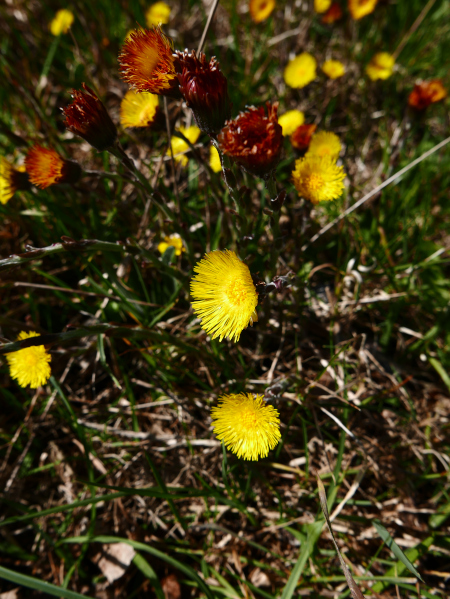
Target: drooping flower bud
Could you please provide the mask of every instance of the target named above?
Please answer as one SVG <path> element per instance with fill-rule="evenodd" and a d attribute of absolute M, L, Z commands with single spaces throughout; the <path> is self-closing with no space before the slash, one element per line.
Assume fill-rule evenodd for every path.
<path fill-rule="evenodd" d="M 25 160 L 26 170 L 28 174 L 30 182 L 42 189 L 44 189 L 54 184 L 69 183 L 74 183 L 78 181 L 82 173 L 81 167 L 77 162 L 62 158 L 55 150 L 42 147 L 36 143 L 28 152 Z"/>
<path fill-rule="evenodd" d="M 264 107 L 249 107 L 245 112 L 241 112 L 235 119 L 228 121 L 218 137 L 219 145 L 222 152 L 228 155 L 247 171 L 253 174 L 264 178 L 268 177 L 275 168 L 280 160 L 283 140 L 282 129 L 277 120 L 278 102 L 271 104 L 267 101 L 267 116 Z"/>
<path fill-rule="evenodd" d="M 205 55 L 201 53 L 197 56 L 194 50 L 189 53 L 177 51 L 174 55 L 175 65 L 180 91 L 188 106 L 192 110 L 196 122 L 200 130 L 215 138 L 224 125 L 226 120 L 230 118 L 231 105 L 228 95 L 227 80 L 221 71 L 215 57 L 208 62 Z"/>
<path fill-rule="evenodd" d="M 62 110 L 65 117 L 64 123 L 67 129 L 86 140 L 89 144 L 98 150 L 102 151 L 114 146 L 117 138 L 117 130 L 108 113 L 104 105 L 94 92 L 84 83 L 82 83 L 83 90 L 73 90 L 72 95 L 74 102 Z"/>

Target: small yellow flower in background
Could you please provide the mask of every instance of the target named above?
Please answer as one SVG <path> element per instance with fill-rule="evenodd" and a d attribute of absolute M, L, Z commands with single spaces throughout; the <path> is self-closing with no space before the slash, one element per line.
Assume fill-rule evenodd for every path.
<path fill-rule="evenodd" d="M 322 67 L 322 71 L 331 79 L 337 79 L 345 74 L 345 67 L 343 63 L 339 61 L 335 60 L 328 60 L 323 63 Z"/>
<path fill-rule="evenodd" d="M 214 339 L 218 337 L 220 342 L 225 337 L 236 342 L 240 339 L 241 331 L 259 319 L 255 310 L 258 303 L 258 296 L 248 267 L 233 251 L 227 250 L 223 251 L 217 250 L 207 254 L 194 268 L 195 275 L 190 283 L 191 295 L 194 300 L 192 304 L 194 311 L 201 321 L 201 326 Z"/>
<path fill-rule="evenodd" d="M 348 0 L 348 7 L 351 15 L 354 20 L 358 20 L 369 14 L 373 12 L 377 4 L 378 0 Z"/>
<path fill-rule="evenodd" d="M 282 128 L 282 132 L 283 136 L 290 136 L 298 127 L 304 123 L 305 118 L 304 113 L 296 109 L 288 111 L 282 115 L 278 119 L 278 123 Z"/>
<path fill-rule="evenodd" d="M 313 135 L 308 150 L 307 155 L 313 155 L 321 157 L 330 156 L 336 162 L 342 147 L 338 136 L 331 132 L 322 131 Z"/>
<path fill-rule="evenodd" d="M 147 127 L 151 125 L 154 120 L 159 108 L 159 100 L 157 95 L 147 92 L 138 93 L 133 90 L 129 90 L 125 95 L 121 103 L 120 112 L 120 121 L 123 127 Z"/>
<path fill-rule="evenodd" d="M 311 82 L 316 78 L 316 68 L 317 64 L 315 58 L 310 54 L 305 52 L 290 60 L 285 68 L 284 73 L 284 80 L 287 85 L 292 88 L 302 88 Z"/>
<path fill-rule="evenodd" d="M 180 256 L 185 249 L 184 249 L 182 240 L 178 234 L 172 234 L 169 236 L 165 236 L 164 241 L 160 242 L 157 249 L 163 255 L 168 247 L 175 247 L 175 256 Z"/>
<path fill-rule="evenodd" d="M 249 9 L 252 20 L 256 23 L 259 23 L 267 19 L 275 8 L 275 0 L 250 0 L 249 5 Z"/>
<path fill-rule="evenodd" d="M 189 149 L 189 145 L 185 141 L 179 137 L 172 135 L 171 140 L 171 145 L 174 159 L 182 164 L 182 166 L 186 166 L 188 162 L 188 157 L 182 153 Z M 179 131 L 188 139 L 191 144 L 195 144 L 201 132 L 197 126 L 194 125 L 187 128 L 181 127 L 180 126 Z M 170 155 L 170 149 L 168 149 L 166 153 Z"/>
<path fill-rule="evenodd" d="M 332 3 L 332 0 L 314 0 L 314 11 L 320 14 L 325 13 L 330 7 Z"/>
<path fill-rule="evenodd" d="M 24 166 L 14 168 L 4 157 L 0 157 L 0 203 L 5 204 L 10 200 L 16 191 L 21 190 L 29 189 L 28 175 L 26 174 Z"/>
<path fill-rule="evenodd" d="M 395 62 L 395 60 L 393 56 L 386 52 L 381 52 L 373 56 L 366 68 L 366 72 L 370 79 L 373 81 L 380 79 L 384 80 L 388 78 L 392 75 Z"/>
<path fill-rule="evenodd" d="M 66 9 L 60 9 L 56 14 L 54 18 L 51 22 L 49 28 L 52 34 L 56 36 L 67 33 L 72 25 L 74 20 L 74 16 L 72 12 Z"/>
<path fill-rule="evenodd" d="M 51 360 L 51 356 L 45 349 L 44 345 L 30 347 L 6 354 L 6 358 L 9 364 L 10 374 L 12 378 L 17 380 L 19 385 L 22 387 L 30 386 L 33 390 L 45 384 L 51 376 L 51 369 L 49 364 Z M 26 332 L 22 331 L 17 338 L 17 341 L 40 336 L 35 332 Z"/>
<path fill-rule="evenodd" d="M 222 171 L 222 167 L 219 153 L 217 149 L 212 145 L 210 147 L 210 155 L 209 164 L 212 170 L 216 173 Z"/>
<path fill-rule="evenodd" d="M 244 460 L 257 460 L 261 457 L 266 457 L 270 451 L 277 445 L 281 437 L 280 428 L 279 412 L 272 406 L 266 404 L 262 395 L 246 394 L 245 393 L 225 395 L 219 399 L 219 406 L 211 408 L 211 414 L 213 421 L 213 430 L 218 439 L 224 442 L 227 448 Z"/>
<path fill-rule="evenodd" d="M 342 166 L 337 166 L 334 159 L 329 156 L 322 157 L 311 154 L 299 159 L 295 163 L 295 169 L 292 174 L 294 185 L 301 196 L 316 204 L 322 201 L 330 201 L 336 199 L 341 195 L 344 188 L 343 182 L 345 174 Z"/>
<path fill-rule="evenodd" d="M 171 8 L 164 2 L 160 1 L 153 4 L 149 7 L 145 14 L 146 23 L 148 27 L 152 27 L 154 25 L 167 24 L 170 19 Z"/>

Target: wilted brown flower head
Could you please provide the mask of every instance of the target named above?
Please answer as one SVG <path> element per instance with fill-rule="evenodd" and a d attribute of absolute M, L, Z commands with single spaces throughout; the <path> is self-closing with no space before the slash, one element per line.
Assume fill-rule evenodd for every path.
<path fill-rule="evenodd" d="M 314 124 L 302 124 L 295 130 L 290 139 L 293 146 L 294 147 L 299 150 L 307 150 L 311 141 L 312 136 L 318 126 Z"/>
<path fill-rule="evenodd" d="M 245 112 L 241 112 L 235 119 L 228 121 L 218 137 L 219 145 L 222 151 L 232 158 L 248 172 L 261 177 L 268 177 L 275 168 L 281 156 L 283 138 L 281 127 L 278 123 L 277 116 L 278 102 L 271 104 L 267 101 L 267 117 L 264 107 L 249 107 Z"/>
<path fill-rule="evenodd" d="M 55 184 L 66 183 L 75 183 L 80 177 L 82 172 L 81 168 L 77 162 L 62 158 L 55 150 L 45 148 L 36 143 L 28 152 L 25 159 L 25 164 L 29 179 L 34 185 L 43 189 Z"/>
<path fill-rule="evenodd" d="M 198 57 L 195 52 L 178 52 L 174 53 L 175 67 L 179 84 L 179 89 L 189 107 L 193 112 L 196 123 L 201 130 L 211 136 L 216 137 L 230 116 L 231 106 L 228 95 L 227 80 L 220 70 L 215 56 L 208 62 L 204 53 L 200 53 Z"/>
<path fill-rule="evenodd" d="M 62 110 L 65 117 L 64 124 L 70 131 L 83 138 L 91 145 L 95 148 L 100 151 L 106 150 L 115 144 L 117 137 L 117 130 L 108 113 L 104 105 L 94 92 L 84 83 L 82 83 L 83 90 L 73 90 L 72 95 L 74 102 Z"/>
<path fill-rule="evenodd" d="M 131 32 L 123 45 L 118 58 L 120 66 L 120 72 L 123 79 L 138 91 L 179 98 L 181 97 L 178 87 L 178 81 L 175 73 L 172 41 L 162 31 L 159 26 L 148 29 L 137 29 Z"/>
<path fill-rule="evenodd" d="M 415 85 L 414 89 L 410 94 L 408 100 L 408 104 L 412 107 L 418 110 L 424 110 L 431 104 L 439 101 L 446 97 L 447 93 L 440 79 L 435 79 L 428 81 L 424 81 Z"/>
<path fill-rule="evenodd" d="M 342 18 L 343 12 L 341 7 L 339 3 L 333 2 L 331 6 L 321 18 L 322 23 L 331 24 L 338 20 Z"/>

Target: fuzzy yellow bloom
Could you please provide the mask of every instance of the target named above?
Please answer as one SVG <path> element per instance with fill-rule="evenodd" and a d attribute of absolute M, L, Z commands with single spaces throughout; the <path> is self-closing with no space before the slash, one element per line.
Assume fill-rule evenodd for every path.
<path fill-rule="evenodd" d="M 170 19 L 171 8 L 164 2 L 160 1 L 151 5 L 148 9 L 145 14 L 146 23 L 149 28 L 154 25 L 167 24 Z"/>
<path fill-rule="evenodd" d="M 331 157 L 336 162 L 342 147 L 338 136 L 331 132 L 322 131 L 313 135 L 308 150 L 307 155 L 313 155 L 321 157 L 327 156 Z"/>
<path fill-rule="evenodd" d="M 322 201 L 330 201 L 336 199 L 341 195 L 344 188 L 343 182 L 345 175 L 342 166 L 337 166 L 334 159 L 329 156 L 322 157 L 311 154 L 297 160 L 295 164 L 295 169 L 292 174 L 292 180 L 300 196 L 305 198 L 316 204 Z"/>
<path fill-rule="evenodd" d="M 281 437 L 280 428 L 279 412 L 272 406 L 266 404 L 262 395 L 246 394 L 245 393 L 225 395 L 219 399 L 219 406 L 211 408 L 211 414 L 213 421 L 213 430 L 218 439 L 224 442 L 227 448 L 244 460 L 257 460 L 261 457 L 266 457 L 270 451 L 277 445 Z"/>
<path fill-rule="evenodd" d="M 52 34 L 56 36 L 67 33 L 72 25 L 74 20 L 74 16 L 72 12 L 66 9 L 62 9 L 56 12 L 54 19 L 50 22 L 49 28 Z"/>
<path fill-rule="evenodd" d="M 275 8 L 275 0 L 250 0 L 249 5 L 249 9 L 252 20 L 256 23 L 259 23 L 267 19 Z"/>
<path fill-rule="evenodd" d="M 323 63 L 322 67 L 322 71 L 331 79 L 337 79 L 345 74 L 345 67 L 343 63 L 339 61 L 335 60 L 328 60 Z"/>
<path fill-rule="evenodd" d="M 395 60 L 393 56 L 386 52 L 381 52 L 374 55 L 370 61 L 366 68 L 366 72 L 370 79 L 373 81 L 380 79 L 384 80 L 388 78 L 392 75 L 395 62 Z"/>
<path fill-rule="evenodd" d="M 217 149 L 212 145 L 210 147 L 210 155 L 209 164 L 212 170 L 216 173 L 222 171 L 222 167 L 219 153 Z"/>
<path fill-rule="evenodd" d="M 182 166 L 186 166 L 188 162 L 188 157 L 182 153 L 189 149 L 189 146 L 182 138 L 172 135 L 171 140 L 171 145 L 174 159 L 182 164 Z M 187 128 L 181 127 L 180 126 L 179 131 L 188 139 L 191 144 L 195 144 L 199 136 L 201 131 L 198 127 L 193 125 Z M 168 149 L 166 153 L 170 155 L 170 149 Z"/>
<path fill-rule="evenodd" d="M 320 14 L 325 13 L 330 7 L 332 3 L 332 0 L 314 0 L 314 11 Z"/>
<path fill-rule="evenodd" d="M 285 68 L 284 73 L 284 80 L 287 85 L 292 88 L 302 88 L 311 82 L 316 78 L 316 68 L 317 64 L 315 58 L 310 54 L 305 52 L 290 60 Z"/>
<path fill-rule="evenodd" d="M 232 251 L 228 250 L 222 251 L 217 250 L 207 254 L 194 268 L 196 274 L 191 281 L 190 287 L 193 300 L 192 305 L 195 313 L 200 318 L 202 328 L 214 339 L 218 337 L 220 342 L 225 337 L 236 342 L 240 339 L 241 331 L 258 319 L 255 309 L 258 303 L 258 296 L 248 266 Z"/>
<path fill-rule="evenodd" d="M 157 249 L 163 255 L 168 247 L 175 247 L 175 256 L 180 256 L 185 249 L 184 249 L 182 240 L 178 234 L 172 234 L 169 236 L 165 236 L 164 241 L 160 242 Z"/>
<path fill-rule="evenodd" d="M 51 360 L 51 356 L 45 349 L 44 345 L 30 347 L 6 354 L 6 358 L 9 364 L 10 374 L 12 378 L 17 380 L 19 385 L 22 387 L 30 386 L 33 390 L 45 384 L 51 375 L 51 369 L 49 364 Z M 26 332 L 22 331 L 17 338 L 17 341 L 40 336 L 35 332 Z"/>
<path fill-rule="evenodd" d="M 304 113 L 298 110 L 290 110 L 285 113 L 278 118 L 278 123 L 282 128 L 282 132 L 283 136 L 290 136 L 298 127 L 304 123 L 305 118 Z"/>
<path fill-rule="evenodd" d="M 123 127 L 147 127 L 151 125 L 154 120 L 159 108 L 159 100 L 157 95 L 147 92 L 138 93 L 133 90 L 129 90 L 125 95 L 121 103 L 120 112 L 120 121 Z"/>
<path fill-rule="evenodd" d="M 373 12 L 377 4 L 378 0 L 348 0 L 348 7 L 351 15 L 354 20 L 358 20 L 369 14 Z"/>
<path fill-rule="evenodd" d="M 28 188 L 28 177 L 23 166 L 15 168 L 3 157 L 0 157 L 0 203 L 5 204 L 9 201 L 17 190 L 23 190 Z"/>

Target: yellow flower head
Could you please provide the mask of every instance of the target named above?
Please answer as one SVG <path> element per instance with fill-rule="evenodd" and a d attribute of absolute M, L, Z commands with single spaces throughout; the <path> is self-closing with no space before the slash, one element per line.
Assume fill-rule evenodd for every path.
<path fill-rule="evenodd" d="M 332 3 L 332 0 L 314 0 L 314 11 L 320 14 L 325 13 L 330 7 Z"/>
<path fill-rule="evenodd" d="M 149 28 L 154 25 L 167 24 L 170 18 L 171 8 L 164 2 L 160 1 L 151 5 L 148 9 L 145 14 L 146 23 Z"/>
<path fill-rule="evenodd" d="M 336 162 L 342 147 L 338 136 L 331 132 L 322 131 L 313 135 L 309 147 L 307 154 L 321 157 L 330 156 Z"/>
<path fill-rule="evenodd" d="M 138 93 L 133 90 L 129 90 L 125 95 L 121 103 L 120 112 L 120 121 L 123 127 L 147 127 L 152 124 L 158 111 L 159 103 L 158 95 L 147 92 Z"/>
<path fill-rule="evenodd" d="M 345 67 L 343 63 L 339 61 L 335 60 L 328 60 L 323 63 L 322 67 L 322 71 L 331 79 L 337 79 L 345 74 Z"/>
<path fill-rule="evenodd" d="M 210 147 L 210 155 L 209 164 L 212 170 L 216 173 L 220 172 L 222 171 L 222 167 L 219 153 L 217 149 L 212 145 Z"/>
<path fill-rule="evenodd" d="M 172 135 L 171 140 L 171 145 L 174 158 L 177 162 L 180 162 L 183 167 L 187 165 L 188 161 L 188 157 L 183 153 L 189 150 L 189 146 L 182 138 Z M 187 128 L 181 127 L 180 126 L 179 131 L 188 139 L 191 144 L 195 144 L 200 134 L 200 129 L 194 125 Z M 168 149 L 166 154 L 170 155 L 170 149 Z"/>
<path fill-rule="evenodd" d="M 373 81 L 380 79 L 384 80 L 388 78 L 392 75 L 395 62 L 395 60 L 393 56 L 386 52 L 382 52 L 374 55 L 370 61 L 366 68 L 366 72 L 370 79 Z"/>
<path fill-rule="evenodd" d="M 354 20 L 358 20 L 369 14 L 373 12 L 377 4 L 378 0 L 348 0 L 348 7 L 351 15 Z"/>
<path fill-rule="evenodd" d="M 292 174 L 294 184 L 299 194 L 313 203 L 316 204 L 322 201 L 330 201 L 336 199 L 341 195 L 344 188 L 343 182 L 345 175 L 342 166 L 337 166 L 334 159 L 328 156 L 321 157 L 314 155 L 309 155 L 299 159 L 295 162 L 295 169 Z"/>
<path fill-rule="evenodd" d="M 262 395 L 242 394 L 225 395 L 219 399 L 219 406 L 211 409 L 211 415 L 213 419 L 213 430 L 218 439 L 224 442 L 227 448 L 244 460 L 257 460 L 261 457 L 266 457 L 270 451 L 277 445 L 281 437 L 280 428 L 279 412 L 272 406 L 266 404 Z"/>
<path fill-rule="evenodd" d="M 28 177 L 23 167 L 14 168 L 4 157 L 0 157 L 0 203 L 5 204 L 8 202 L 17 190 L 21 190 L 28 189 L 29 186 L 28 181 Z"/>
<path fill-rule="evenodd" d="M 50 361 L 51 357 L 45 349 L 44 345 L 30 347 L 6 354 L 6 358 L 9 364 L 10 374 L 13 379 L 16 379 L 21 387 L 25 387 L 29 385 L 33 390 L 45 384 L 51 375 Z M 21 340 L 40 336 L 35 332 L 26 332 L 22 331 L 16 340 Z"/>
<path fill-rule="evenodd" d="M 178 234 L 172 234 L 169 236 L 165 236 L 164 241 L 160 242 L 157 249 L 163 255 L 168 247 L 175 247 L 175 256 L 180 256 L 185 249 L 184 249 L 182 240 Z"/>
<path fill-rule="evenodd" d="M 302 88 L 311 82 L 316 78 L 316 68 L 317 64 L 315 59 L 311 54 L 304 52 L 293 59 L 289 61 L 284 71 L 284 80 L 287 85 L 292 88 Z"/>
<path fill-rule="evenodd" d="M 196 273 L 191 282 L 191 296 L 195 299 L 192 303 L 194 311 L 201 321 L 201 326 L 214 339 L 218 337 L 220 342 L 225 337 L 236 342 L 240 339 L 241 331 L 258 319 L 255 309 L 258 303 L 258 297 L 248 266 L 232 251 L 228 250 L 222 251 L 216 250 L 208 254 L 193 268 Z"/>
<path fill-rule="evenodd" d="M 282 132 L 283 136 L 290 136 L 298 127 L 304 123 L 304 113 L 298 110 L 290 110 L 285 113 L 278 118 L 278 123 L 282 128 Z"/>
<path fill-rule="evenodd" d="M 74 16 L 72 12 L 66 9 L 60 9 L 56 14 L 54 18 L 51 22 L 49 28 L 52 34 L 56 36 L 67 33 L 72 25 L 74 20 Z"/>
<path fill-rule="evenodd" d="M 267 19 L 275 8 L 275 0 L 250 0 L 249 5 L 249 9 L 252 20 L 256 23 L 259 23 Z"/>

